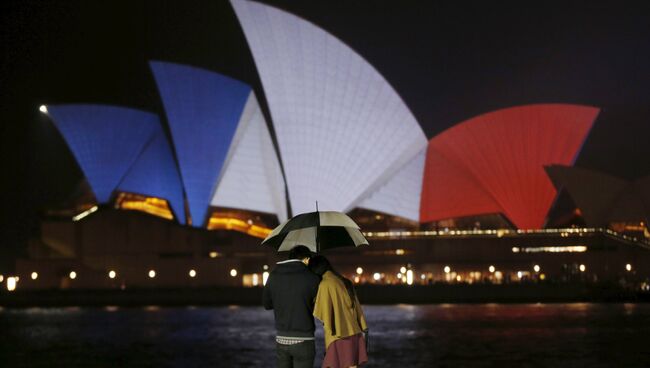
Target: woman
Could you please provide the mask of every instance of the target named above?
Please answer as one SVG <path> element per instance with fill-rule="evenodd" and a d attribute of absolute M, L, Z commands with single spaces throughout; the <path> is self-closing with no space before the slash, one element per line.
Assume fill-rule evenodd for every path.
<path fill-rule="evenodd" d="M 365 337 L 367 333 L 367 325 L 362 309 L 351 281 L 336 272 L 324 256 L 315 256 L 310 259 L 308 267 L 322 278 L 317 295 L 314 310 L 314 316 L 322 322 L 324 331 L 326 350 L 325 358 L 322 365 L 323 368 L 343 368 L 356 367 L 368 362 Z"/>

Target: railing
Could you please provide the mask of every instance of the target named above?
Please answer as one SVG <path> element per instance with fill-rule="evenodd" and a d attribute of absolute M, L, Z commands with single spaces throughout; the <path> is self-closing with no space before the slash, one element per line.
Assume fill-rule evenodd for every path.
<path fill-rule="evenodd" d="M 616 232 L 606 228 L 561 228 L 557 229 L 529 229 L 525 230 L 501 229 L 489 229 L 483 230 L 479 229 L 469 230 L 440 230 L 418 231 L 393 231 L 363 232 L 368 239 L 399 239 L 422 238 L 430 238 L 441 237 L 445 238 L 454 237 L 507 237 L 525 235 L 558 235 L 562 237 L 569 237 L 601 234 L 612 238 L 642 246 L 650 249 L 650 240 L 643 238 L 639 238 Z"/>

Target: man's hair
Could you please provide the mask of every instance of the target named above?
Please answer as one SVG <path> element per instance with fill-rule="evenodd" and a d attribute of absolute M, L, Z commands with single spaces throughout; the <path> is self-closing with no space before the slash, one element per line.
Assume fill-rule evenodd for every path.
<path fill-rule="evenodd" d="M 309 249 L 309 248 L 303 245 L 299 245 L 292 248 L 289 253 L 289 259 L 299 259 L 301 260 L 305 258 L 309 258 L 312 256 L 312 252 Z"/>

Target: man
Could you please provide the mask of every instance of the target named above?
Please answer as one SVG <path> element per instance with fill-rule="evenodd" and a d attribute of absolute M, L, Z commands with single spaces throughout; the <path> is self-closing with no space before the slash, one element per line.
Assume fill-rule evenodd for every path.
<path fill-rule="evenodd" d="M 313 316 L 314 302 L 317 294 L 320 278 L 306 268 L 312 253 L 306 246 L 299 245 L 290 250 L 288 260 L 279 262 L 269 276 L 263 292 L 263 305 L 266 310 L 274 309 L 276 333 L 276 355 L 278 368 L 313 368 L 315 353 L 315 345 L 314 336 L 315 326 Z"/>

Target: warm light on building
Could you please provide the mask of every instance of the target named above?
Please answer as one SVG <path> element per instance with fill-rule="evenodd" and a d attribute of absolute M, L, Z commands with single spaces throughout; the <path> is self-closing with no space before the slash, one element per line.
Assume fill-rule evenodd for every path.
<path fill-rule="evenodd" d="M 190 275 L 188 276 L 192 278 L 196 277 L 197 273 L 194 269 L 191 269 L 188 274 Z"/>
<path fill-rule="evenodd" d="M 214 251 L 210 251 L 212 252 L 209 252 L 209 256 L 210 258 L 214 258 L 218 257 L 219 253 L 218 255 L 218 252 Z"/>
<path fill-rule="evenodd" d="M 533 268 L 536 273 L 540 272 L 541 268 L 539 265 L 534 265 L 534 267 Z"/>
<path fill-rule="evenodd" d="M 493 265 L 490 265 L 488 269 L 490 273 L 494 273 L 496 269 L 495 268 Z"/>
<path fill-rule="evenodd" d="M 6 287 L 8 291 L 13 291 L 16 289 L 17 283 L 17 278 L 15 277 L 9 277 L 7 278 Z"/>
<path fill-rule="evenodd" d="M 581 272 L 585 272 L 586 270 L 586 266 L 583 264 L 582 263 L 579 267 L 579 269 Z"/>
<path fill-rule="evenodd" d="M 114 279 L 117 275 L 117 274 L 114 270 L 110 270 L 112 271 L 109 271 L 108 276 L 110 279 Z"/>
<path fill-rule="evenodd" d="M 379 281 L 381 277 L 381 274 L 377 272 L 373 274 L 373 278 L 375 281 Z"/>
<path fill-rule="evenodd" d="M 412 285 L 414 281 L 414 274 L 412 270 L 408 270 L 406 273 L 406 282 L 408 285 Z"/>
<path fill-rule="evenodd" d="M 252 277 L 252 285 L 254 286 L 258 286 L 259 284 L 259 278 L 258 274 L 253 274 Z"/>
<path fill-rule="evenodd" d="M 400 273 L 403 274 L 405 274 L 407 270 L 406 267 L 402 266 L 400 269 Z"/>
<path fill-rule="evenodd" d="M 264 239 L 271 233 L 272 229 L 253 224 L 252 221 L 242 219 L 234 217 L 219 217 L 225 215 L 221 213 L 213 213 L 211 218 L 209 218 L 207 226 L 208 230 L 232 230 L 242 232 L 257 238 Z"/>
<path fill-rule="evenodd" d="M 632 271 L 632 265 L 628 263 L 625 267 L 628 272 Z"/>
<path fill-rule="evenodd" d="M 238 273 L 236 269 L 231 269 L 230 272 L 230 276 L 232 277 L 236 277 Z"/>
<path fill-rule="evenodd" d="M 459 275 L 456 276 L 456 281 L 459 282 L 461 282 L 462 281 L 462 277 Z"/>
<path fill-rule="evenodd" d="M 400 280 L 402 279 L 402 273 L 398 273 L 396 276 L 397 279 Z"/>
<path fill-rule="evenodd" d="M 169 220 L 172 220 L 174 217 L 169 204 L 167 200 L 161 198 L 151 197 L 128 193 L 120 193 L 115 201 L 117 208 L 125 210 L 133 210 L 138 211 Z"/>
<path fill-rule="evenodd" d="M 97 211 L 98 210 L 98 206 L 94 206 L 89 209 L 82 212 L 73 217 L 72 220 L 76 222 L 84 218 Z"/>
<path fill-rule="evenodd" d="M 547 234 L 549 235 L 558 234 L 562 237 L 581 236 L 588 234 L 606 233 L 608 234 L 622 237 L 621 233 L 609 229 L 595 228 L 575 228 L 553 229 L 529 229 L 525 230 L 497 229 L 452 230 L 442 230 L 438 231 L 434 230 L 416 231 L 389 231 L 365 232 L 362 234 L 368 238 L 393 238 L 397 239 L 429 237 L 457 237 L 480 236 L 495 236 L 499 238 L 506 236 L 515 236 L 519 234 Z M 525 248 L 515 247 L 519 251 Z M 559 248 L 557 247 L 543 247 L 546 248 Z"/>
<path fill-rule="evenodd" d="M 520 280 L 523 276 L 523 275 L 522 271 L 518 271 L 517 274 L 517 276 Z"/>
<path fill-rule="evenodd" d="M 0 282 L 1 284 L 4 280 L 4 276 L 2 275 L 0 275 Z"/>
<path fill-rule="evenodd" d="M 576 253 L 580 253 L 588 251 L 586 246 L 547 246 L 545 247 L 512 247 L 512 252 L 515 253 Z"/>
<path fill-rule="evenodd" d="M 356 273 L 359 275 L 361 275 L 363 273 L 363 269 L 361 267 L 357 267 L 356 269 Z"/>
<path fill-rule="evenodd" d="M 405 250 L 403 249 L 396 249 L 395 252 L 396 255 L 403 255 L 405 254 Z"/>
<path fill-rule="evenodd" d="M 426 279 L 426 275 L 425 274 L 421 274 L 420 278 L 422 279 L 420 280 L 425 280 Z"/>
<path fill-rule="evenodd" d="M 153 278 L 152 279 L 156 277 L 156 273 L 155 270 L 150 270 L 148 273 L 149 278 Z"/>
<path fill-rule="evenodd" d="M 269 273 L 268 271 L 264 271 L 262 275 L 263 283 L 263 285 L 266 285 L 267 281 L 268 281 Z"/>
<path fill-rule="evenodd" d="M 539 278 L 541 278 L 539 279 L 543 281 L 544 279 L 545 281 L 546 275 L 542 273 L 543 274 L 540 274 Z"/>
<path fill-rule="evenodd" d="M 78 274 L 74 271 L 71 271 L 69 274 L 69 278 L 73 280 L 76 279 L 77 275 Z"/>
<path fill-rule="evenodd" d="M 45 105 L 40 105 L 39 110 L 41 112 L 47 114 L 48 112 L 47 106 Z"/>
<path fill-rule="evenodd" d="M 444 272 L 447 274 L 449 274 L 451 272 L 451 268 L 449 266 L 445 266 L 444 268 Z"/>
<path fill-rule="evenodd" d="M 31 278 L 32 280 L 36 280 L 38 277 L 38 273 L 36 272 L 32 272 L 31 274 Z"/>
<path fill-rule="evenodd" d="M 360 281 L 360 280 L 359 276 L 355 276 L 354 278 L 354 282 L 357 283 L 361 282 Z"/>

